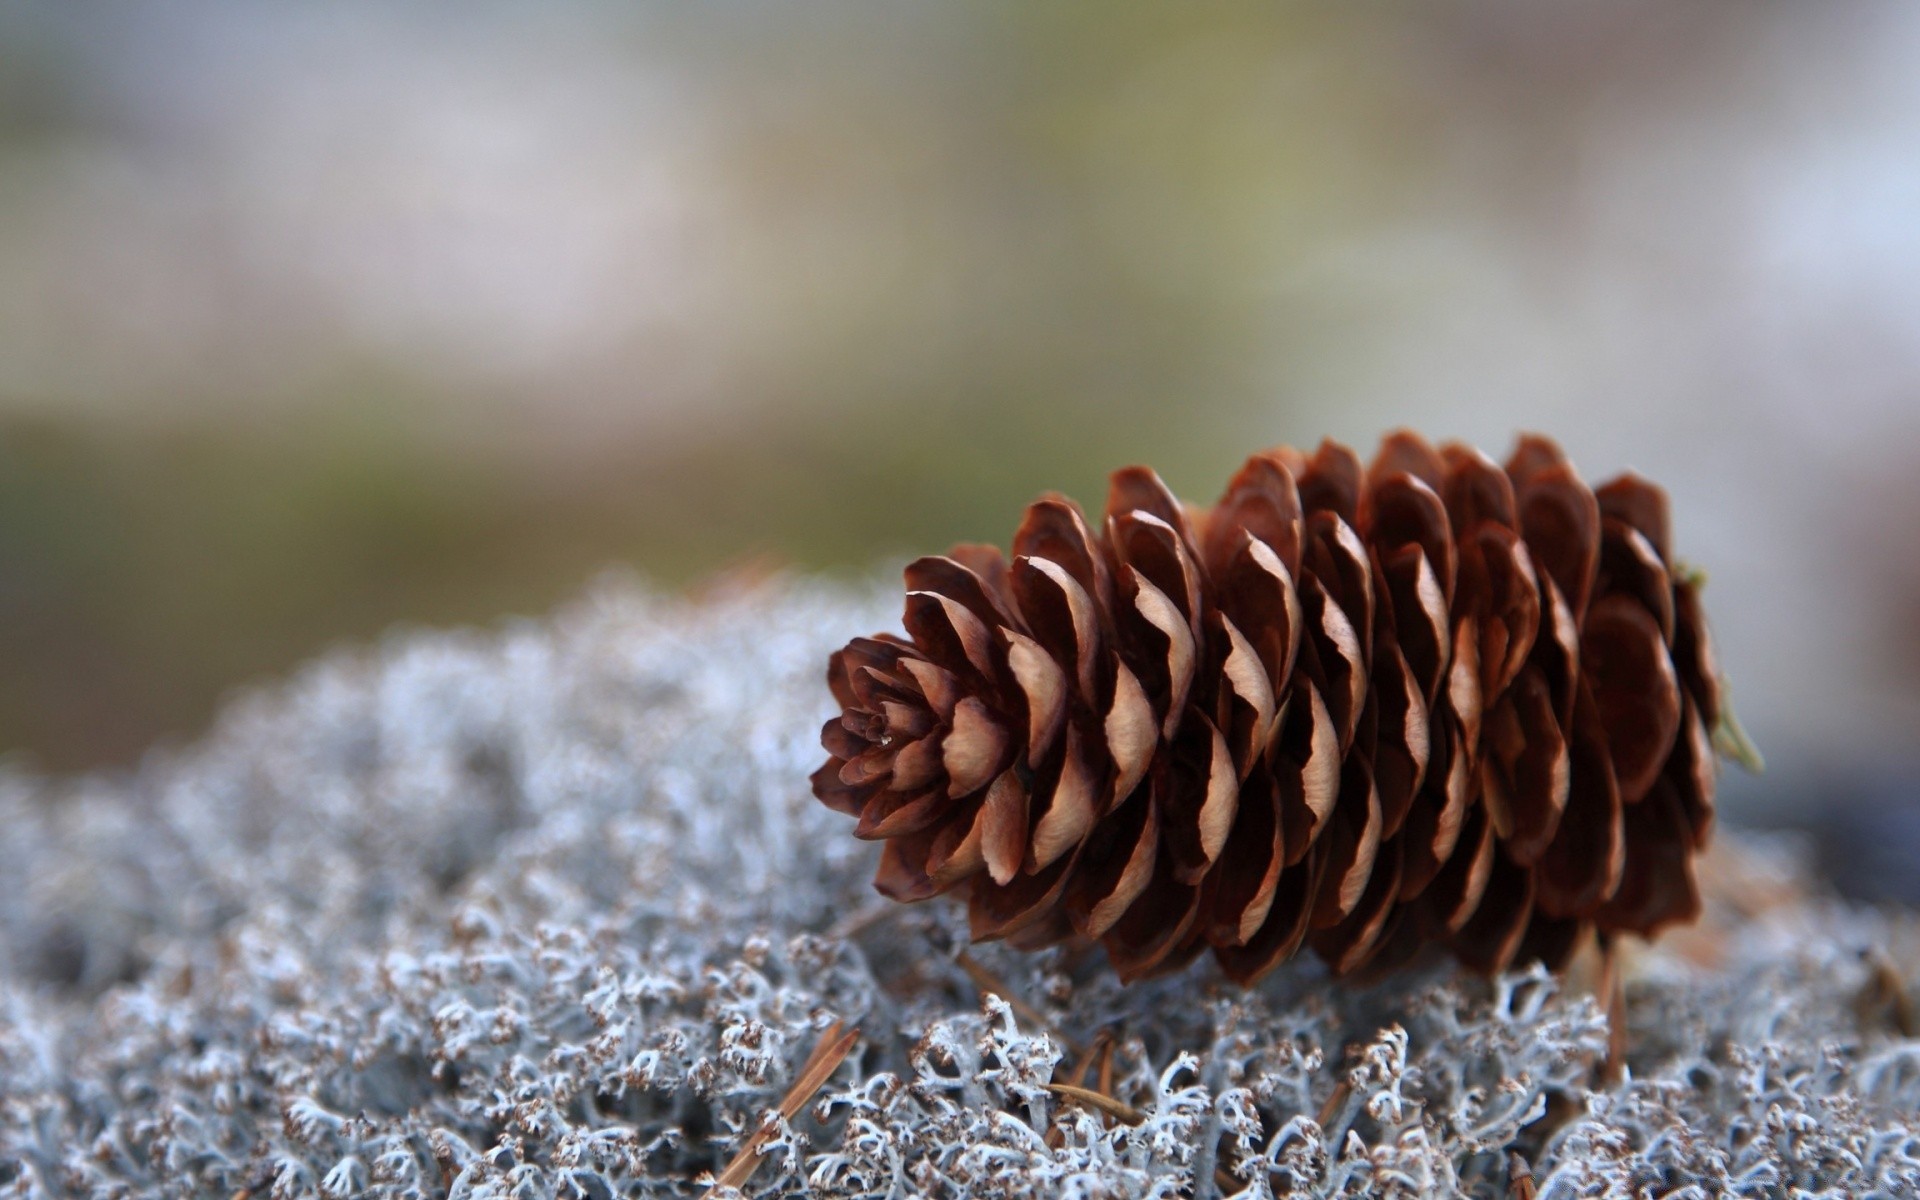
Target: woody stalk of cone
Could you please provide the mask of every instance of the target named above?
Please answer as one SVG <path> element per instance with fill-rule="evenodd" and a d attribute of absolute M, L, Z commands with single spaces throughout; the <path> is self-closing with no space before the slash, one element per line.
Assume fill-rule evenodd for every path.
<path fill-rule="evenodd" d="M 1098 941 L 1124 979 L 1171 971 L 1210 947 L 1229 977 L 1249 983 L 1308 944 L 1338 973 L 1387 971 L 1435 944 L 1484 973 L 1535 958 L 1559 969 L 1591 931 L 1649 935 L 1698 915 L 1694 860 L 1710 833 L 1722 699 L 1694 577 L 1672 566 L 1666 494 L 1633 474 L 1590 489 L 1551 440 L 1523 436 L 1504 469 L 1476 450 L 1396 432 L 1368 465 L 1333 441 L 1308 456 L 1284 447 L 1251 456 L 1212 509 L 1187 508 L 1144 466 L 1117 471 L 1098 531 L 1069 499 L 1050 494 L 1028 508 L 1007 560 L 996 547 L 964 545 L 906 568 L 905 637 L 858 637 L 831 657 L 828 682 L 843 711 L 821 731 L 830 759 L 812 778 L 819 799 L 858 820 L 854 834 L 885 843 L 875 887 L 898 901 L 964 894 L 973 937 L 1038 947 L 1075 935 Z"/>

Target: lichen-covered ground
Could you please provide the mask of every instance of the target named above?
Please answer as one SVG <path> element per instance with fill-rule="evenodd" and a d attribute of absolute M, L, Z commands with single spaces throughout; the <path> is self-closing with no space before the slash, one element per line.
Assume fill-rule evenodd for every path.
<path fill-rule="evenodd" d="M 1896 976 L 1912 989 L 1920 935 L 1912 916 L 1845 909 L 1808 896 L 1786 853 L 1743 841 L 1716 859 L 1710 922 L 1631 960 L 1626 1078 L 1600 1086 L 1606 1017 L 1579 986 L 1523 974 L 1491 987 L 1438 969 L 1364 990 L 1333 986 L 1307 961 L 1246 994 L 1207 966 L 1124 991 L 1088 956 L 963 949 L 948 907 L 888 908 L 868 890 L 873 851 L 809 796 L 826 651 L 850 634 L 892 625 L 893 593 L 805 582 L 766 583 L 688 604 L 613 579 L 549 620 L 491 632 L 415 633 L 320 661 L 283 686 L 241 699 L 203 742 L 119 779 L 0 778 L 0 1196 L 698 1196 L 751 1135 L 764 1138 L 746 1193 L 869 1196 L 1473 1195 L 1477 1196 L 1920 1196 L 1920 1041 L 1900 1037 Z M 791 1122 L 772 1111 L 835 1021 L 861 1033 L 847 1058 Z M 1116 1118 L 1045 1087 L 1078 1081 L 1131 1109 Z"/>

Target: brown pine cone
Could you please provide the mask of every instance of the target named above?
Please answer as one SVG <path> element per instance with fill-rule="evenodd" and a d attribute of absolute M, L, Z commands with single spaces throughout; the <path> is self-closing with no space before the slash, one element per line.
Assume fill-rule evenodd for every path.
<path fill-rule="evenodd" d="M 956 890 L 967 896 L 972 936 L 1040 946 L 1075 934 L 1099 941 L 1124 979 L 1172 970 L 1210 946 L 1230 977 L 1248 983 L 1308 943 L 1339 973 L 1387 970 L 1434 943 L 1486 973 L 1531 958 L 1561 967 L 1589 931 L 1652 933 L 1698 915 L 1693 859 L 1712 827 L 1719 686 L 1694 581 L 1671 566 L 1666 494 L 1632 474 L 1590 491 L 1551 440 L 1524 436 L 1504 470 L 1476 450 L 1390 435 L 1368 468 L 1346 447 L 1326 441 L 1311 458 L 1285 447 L 1252 456 L 1211 511 L 1184 507 L 1146 467 L 1115 472 L 1100 532 L 1071 501 L 1051 494 L 1028 508 L 1007 561 L 996 547 L 966 545 L 907 567 L 906 634 L 856 639 L 831 657 L 828 682 L 844 711 L 821 732 L 830 760 L 812 777 L 816 795 L 885 845 L 875 887 L 902 902 Z"/>

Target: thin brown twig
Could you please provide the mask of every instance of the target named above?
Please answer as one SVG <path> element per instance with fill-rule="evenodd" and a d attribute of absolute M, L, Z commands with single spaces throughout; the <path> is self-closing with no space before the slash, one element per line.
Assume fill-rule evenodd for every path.
<path fill-rule="evenodd" d="M 1048 1090 L 1067 1098 L 1083 1103 L 1096 1110 L 1131 1126 L 1136 1126 L 1145 1122 L 1146 1114 L 1135 1108 L 1102 1092 L 1069 1084 L 1051 1083 L 1046 1085 Z"/>
<path fill-rule="evenodd" d="M 1885 952 L 1876 949 L 1868 952 L 1869 978 L 1858 999 L 1857 1006 L 1861 1024 L 1867 1026 L 1881 1019 L 1886 1019 L 1903 1038 L 1920 1037 L 1920 1012 L 1897 967 Z"/>
<path fill-rule="evenodd" d="M 955 959 L 979 992 L 996 994 L 1004 999 L 1017 1015 L 1057 1039 L 1070 1056 L 1077 1056 L 1082 1052 L 1077 1044 L 1043 1014 L 1019 996 L 1012 988 L 963 948 Z"/>
<path fill-rule="evenodd" d="M 1344 1105 L 1351 1094 L 1352 1086 L 1348 1080 L 1342 1080 L 1330 1095 L 1317 1115 L 1316 1123 L 1324 1130 Z"/>
<path fill-rule="evenodd" d="M 860 1035 L 858 1028 L 842 1032 L 842 1022 L 836 1021 L 822 1036 L 778 1106 L 780 1115 L 789 1122 L 800 1112 L 849 1054 Z M 709 1198 L 723 1188 L 739 1188 L 751 1177 L 761 1158 L 761 1148 L 771 1135 L 772 1126 L 764 1121 L 747 1140 L 705 1193 Z"/>
<path fill-rule="evenodd" d="M 1608 1038 L 1607 1051 L 1600 1068 L 1600 1082 L 1610 1088 L 1624 1079 L 1628 1046 L 1627 1010 L 1623 974 L 1617 945 L 1613 941 L 1603 938 L 1601 944 L 1601 966 L 1600 991 L 1605 1003 L 1608 1017 Z"/>
<path fill-rule="evenodd" d="M 1097 1059 L 1109 1062 L 1113 1036 L 1110 1030 L 1102 1029 L 1097 1032 L 1092 1046 L 1078 1057 L 1073 1066 L 1065 1071 L 1064 1083 L 1077 1088 L 1084 1088 L 1087 1082 L 1087 1074 L 1092 1069 Z M 1058 1123 L 1051 1123 L 1046 1135 L 1046 1141 L 1049 1146 L 1056 1149 L 1064 1143 L 1064 1133 Z M 1102 1085 L 1095 1090 L 1109 1094 L 1112 1087 Z"/>
<path fill-rule="evenodd" d="M 1509 1156 L 1509 1179 L 1507 1193 L 1510 1200 L 1537 1200 L 1537 1189 L 1527 1162 L 1518 1152 L 1512 1152 Z"/>
<path fill-rule="evenodd" d="M 1072 1069 L 1068 1072 L 1067 1081 L 1076 1086 L 1085 1086 L 1087 1075 L 1097 1059 L 1104 1055 L 1110 1056 L 1112 1037 L 1111 1031 L 1103 1029 L 1096 1033 L 1094 1043 L 1087 1052 L 1079 1056 Z M 1101 1087 L 1100 1090 L 1111 1091 L 1110 1087 Z"/>
<path fill-rule="evenodd" d="M 825 932 L 828 937 L 842 941 L 848 940 L 883 920 L 901 911 L 903 906 L 891 900 L 876 903 L 844 917 Z"/>

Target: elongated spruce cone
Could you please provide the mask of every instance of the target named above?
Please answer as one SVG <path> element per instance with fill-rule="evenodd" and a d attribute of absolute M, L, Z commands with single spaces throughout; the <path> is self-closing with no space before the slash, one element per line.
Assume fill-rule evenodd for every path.
<path fill-rule="evenodd" d="M 857 638 L 831 658 L 828 681 L 843 710 L 821 733 L 831 758 L 812 778 L 820 800 L 857 818 L 856 836 L 885 840 L 876 888 L 903 902 L 955 890 L 967 896 L 972 936 L 1039 946 L 1076 933 L 1100 941 L 1124 979 L 1171 970 L 1210 946 L 1230 977 L 1250 982 L 1308 943 L 1339 972 L 1386 970 L 1436 942 L 1481 972 L 1533 957 L 1560 967 L 1590 929 L 1650 934 L 1698 913 L 1693 860 L 1712 826 L 1719 688 L 1694 582 L 1671 566 L 1665 493 L 1631 474 L 1591 491 L 1551 440 L 1525 436 L 1504 469 L 1464 445 L 1429 446 L 1405 431 L 1387 437 L 1369 468 L 1344 446 L 1327 441 L 1310 459 L 1287 447 L 1252 456 L 1211 511 L 1184 507 L 1147 468 L 1117 471 L 1098 533 L 1070 500 L 1049 495 L 1028 508 L 1007 561 L 995 547 L 965 546 L 909 565 L 903 638 Z"/>

